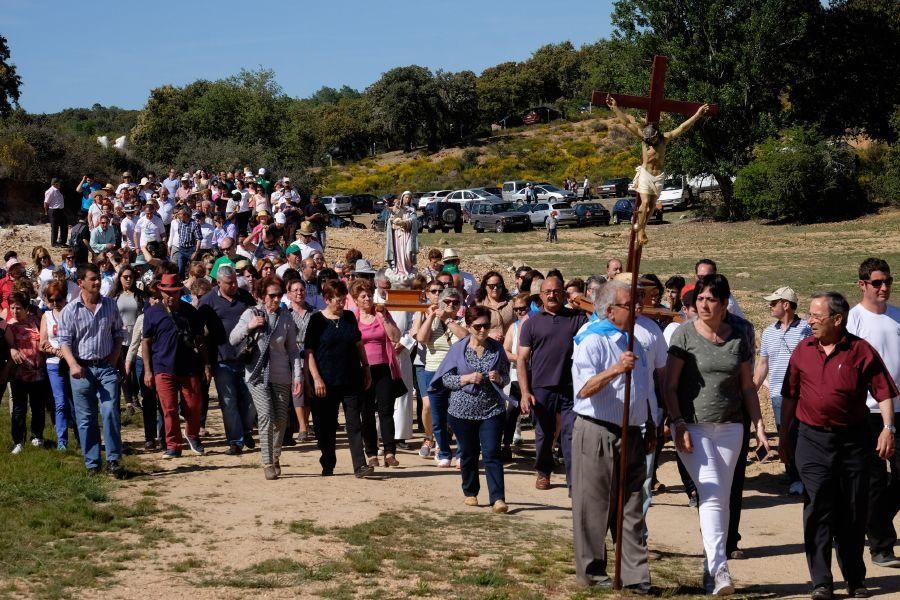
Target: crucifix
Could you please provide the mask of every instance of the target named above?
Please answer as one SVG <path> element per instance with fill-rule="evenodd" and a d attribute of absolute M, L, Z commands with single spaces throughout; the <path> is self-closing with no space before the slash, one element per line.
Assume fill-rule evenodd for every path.
<path fill-rule="evenodd" d="M 642 141 L 642 163 L 636 170 L 633 186 L 637 193 L 633 215 L 628 254 L 628 270 L 631 274 L 631 298 L 629 305 L 630 318 L 627 335 L 627 352 L 634 350 L 634 332 L 635 304 L 638 298 L 638 282 L 641 251 L 647 240 L 645 228 L 649 217 L 654 210 L 666 176 L 663 168 L 667 143 L 684 134 L 705 114 L 717 115 L 719 109 L 714 105 L 666 99 L 664 95 L 665 72 L 668 58 L 656 55 L 653 60 L 651 75 L 650 95 L 646 97 L 596 91 L 592 95 L 592 105 L 607 103 L 624 129 Z M 622 589 L 621 573 L 623 528 L 627 467 L 627 455 L 630 412 L 632 371 L 628 370 L 624 375 L 624 397 L 619 464 L 615 530 L 615 570 L 613 585 L 614 589 Z M 670 132 L 663 133 L 658 129 L 661 112 L 682 114 L 690 118 Z M 640 109 L 648 113 L 642 127 L 635 119 L 622 111 L 620 107 Z"/>

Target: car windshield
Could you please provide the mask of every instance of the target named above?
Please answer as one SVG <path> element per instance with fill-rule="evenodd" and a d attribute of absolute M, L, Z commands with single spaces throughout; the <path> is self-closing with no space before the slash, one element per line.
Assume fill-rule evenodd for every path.
<path fill-rule="evenodd" d="M 526 204 L 518 205 L 515 209 L 516 211 L 525 213 L 530 212 L 530 205 Z"/>
<path fill-rule="evenodd" d="M 664 190 L 677 189 L 681 189 L 683 186 L 683 181 L 681 177 L 669 179 L 664 182 L 663 188 Z"/>
<path fill-rule="evenodd" d="M 572 207 L 570 203 L 556 203 L 552 205 L 553 210 L 554 209 L 571 209 Z"/>
<path fill-rule="evenodd" d="M 563 191 L 559 188 L 550 184 L 541 184 L 540 187 L 544 189 L 547 192 L 558 192 Z"/>
<path fill-rule="evenodd" d="M 510 212 L 514 209 L 512 203 L 497 203 L 491 205 L 491 211 L 496 214 L 499 213 Z"/>

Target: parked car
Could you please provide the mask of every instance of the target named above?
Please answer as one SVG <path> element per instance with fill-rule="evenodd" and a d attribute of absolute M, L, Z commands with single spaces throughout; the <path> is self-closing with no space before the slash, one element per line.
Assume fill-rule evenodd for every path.
<path fill-rule="evenodd" d="M 470 216 L 469 218 L 476 232 L 482 232 L 490 228 L 498 233 L 514 229 L 527 230 L 532 228 L 531 222 L 528 215 L 515 210 L 515 204 L 508 202 L 479 202 L 473 203 L 469 209 Z"/>
<path fill-rule="evenodd" d="M 523 180 L 515 180 L 513 181 L 507 181 L 502 184 L 501 196 L 502 200 L 509 202 L 514 202 L 518 201 L 521 202 L 521 198 L 517 199 L 517 194 L 525 188 L 528 182 Z"/>
<path fill-rule="evenodd" d="M 717 191 L 720 189 L 720 185 L 715 176 L 711 174 L 702 174 L 689 178 L 687 183 L 691 190 L 694 197 L 697 197 L 701 192 Z M 732 183 L 734 183 L 736 178 L 732 176 L 730 178 Z"/>
<path fill-rule="evenodd" d="M 600 198 L 614 197 L 613 198 L 626 196 L 628 193 L 628 187 L 632 180 L 626 177 L 605 179 L 597 188 L 597 193 Z"/>
<path fill-rule="evenodd" d="M 502 189 L 499 187 L 483 187 L 482 189 L 485 191 L 502 199 Z"/>
<path fill-rule="evenodd" d="M 688 207 L 693 199 L 690 186 L 686 185 L 684 177 L 680 176 L 676 176 L 665 179 L 662 190 L 658 200 L 658 205 L 665 210 L 683 209 Z"/>
<path fill-rule="evenodd" d="M 544 227 L 546 220 L 549 216 L 551 210 L 555 210 L 558 214 L 558 225 L 576 226 L 578 221 L 577 217 L 571 203 L 565 202 L 541 202 L 531 205 L 526 204 L 518 206 L 517 211 L 527 213 L 533 226 Z"/>
<path fill-rule="evenodd" d="M 473 188 L 471 189 L 466 189 L 453 191 L 444 198 L 442 201 L 456 203 L 462 205 L 467 202 L 472 201 L 501 201 L 502 199 L 487 192 L 480 188 Z"/>
<path fill-rule="evenodd" d="M 379 197 L 374 204 L 374 209 L 380 211 L 390 206 L 390 205 L 397 197 L 394 193 L 389 193 Z"/>
<path fill-rule="evenodd" d="M 577 225 L 580 226 L 603 225 L 609 225 L 611 217 L 610 212 L 599 203 L 584 202 L 573 205 L 573 209 L 578 220 Z"/>
<path fill-rule="evenodd" d="M 319 199 L 331 215 L 338 216 L 349 216 L 353 214 L 353 208 L 350 196 L 324 196 Z"/>
<path fill-rule="evenodd" d="M 617 224 L 625 222 L 630 224 L 634 210 L 635 200 L 633 197 L 624 197 L 616 200 L 612 210 L 612 223 Z M 663 223 L 663 210 L 658 205 L 656 209 L 647 222 L 651 223 Z"/>
<path fill-rule="evenodd" d="M 447 196 L 452 190 L 439 190 L 437 191 L 430 191 L 423 194 L 418 200 L 418 207 L 420 210 L 425 208 L 430 203 L 441 200 Z"/>
<path fill-rule="evenodd" d="M 354 194 L 349 196 L 352 206 L 353 214 L 358 215 L 362 213 L 376 213 L 380 212 L 376 208 L 378 197 L 372 194 Z"/>
<path fill-rule="evenodd" d="M 547 201 L 560 200 L 575 201 L 575 192 L 568 190 L 564 190 L 546 182 L 542 182 L 534 185 L 537 195 L 537 199 L 541 201 Z"/>
<path fill-rule="evenodd" d="M 429 203 L 423 211 L 421 222 L 423 229 L 427 229 L 428 233 L 433 233 L 439 229 L 444 233 L 448 233 L 451 229 L 457 233 L 462 233 L 463 223 L 462 207 L 458 204 L 441 201 Z"/>

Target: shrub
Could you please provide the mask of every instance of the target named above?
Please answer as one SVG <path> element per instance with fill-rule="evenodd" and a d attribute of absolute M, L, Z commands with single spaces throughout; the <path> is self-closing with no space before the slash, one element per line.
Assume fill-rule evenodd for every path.
<path fill-rule="evenodd" d="M 753 160 L 738 172 L 734 192 L 735 198 L 743 204 L 749 214 L 756 217 L 791 222 L 810 222 L 842 218 L 861 213 L 865 207 L 865 200 L 856 179 L 855 154 L 847 144 L 839 140 L 825 138 L 815 129 L 795 127 L 781 132 L 779 136 L 770 138 L 755 148 Z"/>

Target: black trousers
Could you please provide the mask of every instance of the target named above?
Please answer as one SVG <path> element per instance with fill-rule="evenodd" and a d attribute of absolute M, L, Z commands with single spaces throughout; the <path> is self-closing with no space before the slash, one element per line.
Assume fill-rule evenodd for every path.
<path fill-rule="evenodd" d="M 51 246 L 58 245 L 66 246 L 68 242 L 67 234 L 68 230 L 67 216 L 64 209 L 48 209 L 50 228 L 50 242 Z"/>
<path fill-rule="evenodd" d="M 869 458 L 869 516 L 866 533 L 869 541 L 869 546 L 871 554 L 893 554 L 893 549 L 897 539 L 897 533 L 892 521 L 900 508 L 900 461 L 896 452 L 889 460 L 882 460 L 873 450 Z M 870 425 L 873 433 L 880 433 L 883 427 L 882 415 L 872 413 L 870 417 Z M 895 413 L 895 424 L 900 420 L 900 413 Z M 890 462 L 890 473 L 887 469 Z"/>
<path fill-rule="evenodd" d="M 834 585 L 831 568 L 832 544 L 836 548 L 839 566 L 846 582 L 853 585 L 863 584 L 866 573 L 863 557 L 866 524 L 868 519 L 869 461 L 875 444 L 868 423 L 840 431 L 829 431 L 800 423 L 795 453 L 795 460 L 800 477 L 805 488 L 803 517 L 805 551 L 813 587 Z"/>
<path fill-rule="evenodd" d="M 361 402 L 360 397 L 352 390 L 335 386 L 328 386 L 325 398 L 313 397 L 311 403 L 311 410 L 316 434 L 317 446 L 321 453 L 320 464 L 325 470 L 333 470 L 336 465 L 336 437 L 339 408 L 343 404 L 346 421 L 346 429 L 354 472 L 365 464 L 365 455 L 363 447 L 362 431 Z"/>
<path fill-rule="evenodd" d="M 746 457 L 749 449 L 750 431 L 750 422 L 745 420 L 744 425 L 743 439 L 733 478 L 730 494 L 729 507 L 730 512 L 728 532 L 726 543 L 726 555 L 736 550 L 741 537 L 739 531 L 741 517 L 743 492 L 744 488 L 747 462 Z"/>
<path fill-rule="evenodd" d="M 46 379 L 35 382 L 27 382 L 13 379 L 10 384 L 12 405 L 11 426 L 12 440 L 14 444 L 21 444 L 25 442 L 26 424 L 27 411 L 30 407 L 31 412 L 30 433 L 32 439 L 43 440 L 43 432 L 46 420 L 46 401 L 48 397 L 48 392 Z"/>
<path fill-rule="evenodd" d="M 378 433 L 375 416 L 377 412 L 381 435 L 385 455 L 390 454 L 396 454 L 395 428 L 393 417 L 395 402 L 395 398 L 392 394 L 393 382 L 389 366 L 385 364 L 369 365 L 373 384 L 361 393 L 362 401 L 362 431 L 366 454 L 371 457 L 377 456 L 378 446 Z"/>

